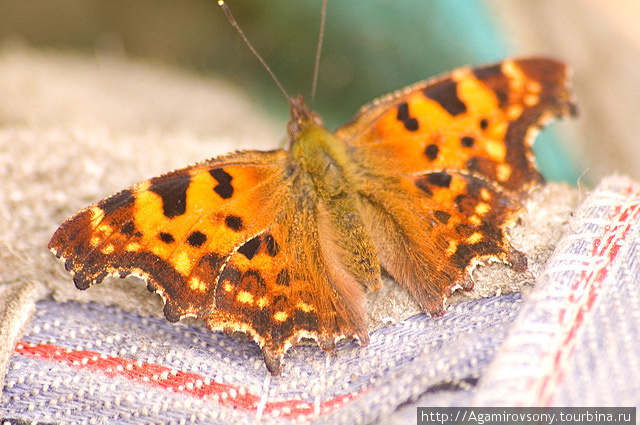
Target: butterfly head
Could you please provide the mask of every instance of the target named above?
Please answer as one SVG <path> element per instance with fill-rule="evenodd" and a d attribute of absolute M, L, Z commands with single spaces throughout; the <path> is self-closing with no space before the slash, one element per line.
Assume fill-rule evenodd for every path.
<path fill-rule="evenodd" d="M 311 126 L 324 126 L 320 117 L 309 109 L 304 101 L 303 97 L 300 95 L 295 98 L 290 98 L 290 111 L 291 115 L 287 127 L 287 131 L 289 138 L 289 142 L 290 146 L 294 142 L 299 139 L 301 133 L 302 133 Z"/>

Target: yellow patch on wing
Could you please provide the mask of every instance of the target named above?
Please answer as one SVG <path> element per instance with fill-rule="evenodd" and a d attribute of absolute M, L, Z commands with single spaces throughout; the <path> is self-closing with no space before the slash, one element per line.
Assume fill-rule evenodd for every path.
<path fill-rule="evenodd" d="M 136 252 L 140 251 L 141 247 L 141 246 L 139 243 L 135 242 L 130 242 L 125 246 L 125 250 L 129 252 Z"/>
<path fill-rule="evenodd" d="M 539 94 L 541 91 L 542 87 L 540 83 L 534 80 L 528 80 L 526 84 L 526 89 L 529 93 L 534 94 Z"/>
<path fill-rule="evenodd" d="M 507 164 L 498 164 L 496 167 L 496 175 L 498 179 L 500 182 L 504 182 L 508 180 L 511 175 L 512 170 L 510 166 Z"/>
<path fill-rule="evenodd" d="M 264 297 L 260 297 L 256 302 L 256 305 L 261 309 L 265 307 L 269 304 L 268 298 L 263 296 Z"/>
<path fill-rule="evenodd" d="M 520 68 L 515 64 L 513 60 L 505 60 L 502 64 L 501 69 L 504 75 L 508 77 L 511 85 L 511 88 L 517 91 L 522 90 L 524 83 L 527 79 L 525 75 Z"/>
<path fill-rule="evenodd" d="M 193 265 L 193 261 L 191 257 L 187 251 L 183 250 L 178 252 L 171 256 L 171 260 L 170 261 L 176 271 L 185 276 L 188 276 L 191 272 Z"/>
<path fill-rule="evenodd" d="M 481 219 L 477 215 L 473 214 L 475 215 L 471 215 L 468 219 L 469 223 L 478 226 L 482 223 Z"/>
<path fill-rule="evenodd" d="M 470 70 L 464 70 L 466 71 L 458 77 L 454 72 L 454 80 L 458 82 L 458 93 L 462 101 L 467 106 L 467 113 L 474 117 L 485 116 L 490 116 L 492 112 L 498 109 L 498 100 L 494 92 L 483 83 L 476 78 Z"/>
<path fill-rule="evenodd" d="M 453 240 L 449 240 L 449 245 L 446 250 L 445 253 L 447 256 L 451 256 L 456 253 L 458 245 L 457 241 Z"/>
<path fill-rule="evenodd" d="M 308 313 L 314 310 L 314 307 L 308 304 L 301 301 L 300 301 L 296 304 L 296 308 L 306 313 Z"/>
<path fill-rule="evenodd" d="M 197 291 L 204 292 L 207 288 L 207 284 L 203 281 L 200 279 L 196 277 L 191 277 L 189 280 L 189 285 L 192 290 Z"/>
<path fill-rule="evenodd" d="M 524 109 L 521 105 L 514 104 L 514 105 L 509 106 L 506 112 L 507 116 L 507 117 L 510 121 L 514 121 L 518 119 L 521 115 Z"/>
<path fill-rule="evenodd" d="M 472 244 L 474 244 L 480 241 L 483 237 L 482 233 L 476 232 L 475 232 L 467 238 L 466 242 Z"/>
<path fill-rule="evenodd" d="M 108 255 L 114 252 L 115 248 L 113 244 L 106 244 L 106 245 L 102 247 L 101 252 L 106 255 Z"/>
<path fill-rule="evenodd" d="M 241 303 L 246 304 L 253 304 L 254 299 L 252 294 L 246 291 L 239 291 L 237 295 L 236 296 L 236 300 Z"/>
<path fill-rule="evenodd" d="M 475 208 L 475 212 L 476 214 L 481 215 L 485 214 L 491 210 L 491 206 L 489 204 L 482 202 L 481 202 L 477 204 Z"/>
<path fill-rule="evenodd" d="M 449 187 L 449 191 L 453 193 L 464 193 L 467 184 L 466 180 L 457 176 L 452 176 L 451 183 Z"/>
<path fill-rule="evenodd" d="M 497 162 L 504 162 L 506 157 L 506 148 L 503 142 L 496 141 L 489 139 L 485 141 L 487 153 L 491 159 Z"/>
<path fill-rule="evenodd" d="M 277 311 L 273 316 L 273 318 L 275 321 L 282 322 L 286 321 L 288 317 L 288 315 L 286 312 L 282 311 Z"/>
<path fill-rule="evenodd" d="M 90 214 L 90 220 L 93 225 L 99 223 L 98 219 L 101 219 L 104 215 L 104 211 L 100 208 L 96 206 L 92 206 L 89 208 Z"/>
<path fill-rule="evenodd" d="M 523 101 L 525 105 L 529 107 L 534 106 L 539 102 L 539 96 L 534 94 L 528 94 L 524 96 Z"/>
<path fill-rule="evenodd" d="M 113 228 L 109 225 L 105 223 L 101 223 L 103 224 L 98 225 L 96 229 L 97 231 L 102 233 L 103 234 L 107 235 L 113 232 Z"/>

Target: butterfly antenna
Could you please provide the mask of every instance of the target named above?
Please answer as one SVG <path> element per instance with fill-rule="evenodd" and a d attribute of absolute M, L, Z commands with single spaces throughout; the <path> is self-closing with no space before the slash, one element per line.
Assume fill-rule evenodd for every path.
<path fill-rule="evenodd" d="M 269 74 L 277 86 L 287 99 L 291 102 L 291 98 L 266 62 L 250 42 L 240 27 L 235 20 L 230 10 L 224 2 L 223 0 L 219 0 L 218 4 L 222 9 L 227 19 L 231 25 L 235 28 L 242 38 L 250 50 L 254 55 L 260 62 Z"/>
<path fill-rule="evenodd" d="M 321 55 L 324 36 L 325 23 L 326 19 L 326 12 L 328 0 L 323 0 L 323 2 L 321 14 L 321 18 L 319 34 L 314 67 L 314 71 L 312 84 L 311 97 L 311 108 L 313 108 L 317 86 L 318 77 L 319 73 L 319 67 Z"/>

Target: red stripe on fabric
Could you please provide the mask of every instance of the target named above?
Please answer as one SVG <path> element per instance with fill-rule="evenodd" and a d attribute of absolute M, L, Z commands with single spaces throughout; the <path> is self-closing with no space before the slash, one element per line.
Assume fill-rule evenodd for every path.
<path fill-rule="evenodd" d="M 558 324 L 565 329 L 555 354 L 549 353 L 553 358 L 553 364 L 548 374 L 540 378 L 540 385 L 533 405 L 542 406 L 552 406 L 556 395 L 556 391 L 563 379 L 566 368 L 575 350 L 577 342 L 576 337 L 586 318 L 593 307 L 600 293 L 600 287 L 609 274 L 610 265 L 618 255 L 621 243 L 633 227 L 631 223 L 637 223 L 640 217 L 640 202 L 627 204 L 623 211 L 621 205 L 617 206 L 608 218 L 611 224 L 604 227 L 604 233 L 594 240 L 591 252 L 593 266 L 587 270 L 583 270 L 578 278 L 571 284 L 571 292 L 568 299 L 569 303 L 558 312 Z M 639 199 L 640 192 L 634 191 L 634 186 L 629 186 L 625 192 L 629 197 Z"/>
<path fill-rule="evenodd" d="M 57 345 L 49 344 L 36 345 L 21 341 L 16 346 L 15 353 L 27 357 L 47 361 L 61 363 L 79 369 L 102 373 L 111 378 L 119 377 L 148 386 L 167 390 L 200 398 L 207 398 L 226 406 L 249 411 L 257 411 L 260 397 L 232 385 L 213 382 L 208 378 L 195 373 L 174 370 L 164 366 L 118 357 L 110 357 L 97 352 L 81 350 L 74 351 Z M 269 402 L 264 406 L 264 412 L 291 419 L 314 414 L 314 405 L 304 400 L 292 399 Z M 343 395 L 320 402 L 320 415 L 328 413 L 340 406 L 357 398 L 366 391 Z"/>

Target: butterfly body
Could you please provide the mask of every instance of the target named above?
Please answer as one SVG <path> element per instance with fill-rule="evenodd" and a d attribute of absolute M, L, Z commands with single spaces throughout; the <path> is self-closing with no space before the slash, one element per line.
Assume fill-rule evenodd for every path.
<path fill-rule="evenodd" d="M 353 155 L 358 153 L 354 151 L 350 152 L 346 143 L 324 127 L 318 118 L 300 121 L 300 129 L 292 133 L 291 148 L 291 158 L 295 171 L 304 175 L 297 178 L 305 182 L 306 187 L 292 189 L 294 194 L 312 193 L 314 213 L 319 221 L 319 226 L 323 231 L 319 234 L 320 241 L 331 240 L 324 243 L 332 245 L 333 249 L 324 248 L 325 257 L 337 249 L 341 252 L 343 267 L 365 288 L 375 289 L 381 287 L 380 268 L 377 252 L 363 220 L 361 202 L 359 195 L 360 190 L 366 183 L 366 170 L 360 169 Z M 307 108 L 303 103 L 297 103 L 295 108 Z"/>
<path fill-rule="evenodd" d="M 111 275 L 140 277 L 165 300 L 165 315 L 171 322 L 190 315 L 202 320 L 213 330 L 245 332 L 261 346 L 269 372 L 278 374 L 285 351 L 304 337 L 315 339 L 323 350 L 332 350 L 340 339 L 358 339 L 363 346 L 368 342 L 365 308 L 365 293 L 380 288 L 383 268 L 416 299 L 426 313 L 443 315 L 446 298 L 455 290 L 472 288 L 471 272 L 477 264 L 497 260 L 525 270 L 526 257 L 510 245 L 507 230 L 521 211 L 521 200 L 543 179 L 536 169 L 531 148 L 535 131 L 552 117 L 575 113 L 566 66 L 549 58 L 513 59 L 485 68 L 461 69 L 435 80 L 424 82 L 380 99 L 361 109 L 352 122 L 331 133 L 300 99 L 292 99 L 288 150 L 234 152 L 144 181 L 84 209 L 65 222 L 52 237 L 49 246 L 70 271 L 78 288 L 85 289 Z"/>

